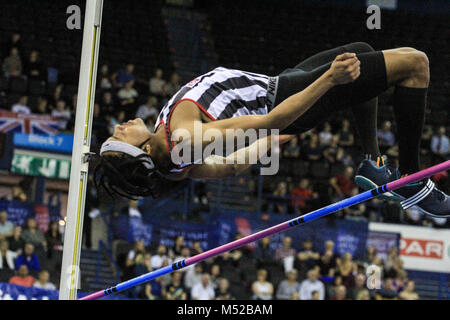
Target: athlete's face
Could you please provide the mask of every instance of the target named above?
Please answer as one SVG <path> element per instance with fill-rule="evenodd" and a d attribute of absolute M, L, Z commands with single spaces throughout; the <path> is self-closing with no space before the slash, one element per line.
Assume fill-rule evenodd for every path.
<path fill-rule="evenodd" d="M 141 145 L 152 135 L 145 124 L 141 118 L 137 118 L 115 126 L 113 134 L 107 141 L 119 141 L 127 143 L 138 147 L 142 147 Z"/>

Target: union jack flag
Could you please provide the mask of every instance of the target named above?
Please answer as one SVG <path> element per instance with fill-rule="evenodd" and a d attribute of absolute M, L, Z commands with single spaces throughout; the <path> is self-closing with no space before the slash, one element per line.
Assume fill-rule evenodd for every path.
<path fill-rule="evenodd" d="M 58 123 L 56 118 L 49 115 L 25 114 L 16 113 L 5 110 L 0 110 L 0 132 L 5 133 L 14 132 L 32 134 L 50 135 L 54 135 L 58 134 Z"/>

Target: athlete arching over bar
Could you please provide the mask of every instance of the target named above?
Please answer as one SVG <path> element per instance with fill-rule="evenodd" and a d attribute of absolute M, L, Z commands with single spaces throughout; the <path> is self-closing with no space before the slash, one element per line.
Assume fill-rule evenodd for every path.
<path fill-rule="evenodd" d="M 404 48 L 376 51 L 367 43 L 357 42 L 321 52 L 274 77 L 220 67 L 195 79 L 180 89 L 163 108 L 159 116 L 154 132 L 149 132 L 141 119 L 131 120 L 115 127 L 113 136 L 107 139 L 100 150 L 101 162 L 96 169 L 97 180 L 109 193 L 129 197 L 159 195 L 178 181 L 188 178 L 220 178 L 238 174 L 247 168 L 250 164 L 188 163 L 177 165 L 171 161 L 171 152 L 174 146 L 171 136 L 176 129 L 183 129 L 194 135 L 194 125 L 201 125 L 201 130 L 216 129 L 224 134 L 227 129 L 280 129 L 279 142 L 284 143 L 297 134 L 315 127 L 341 109 L 351 108 L 366 157 L 361 163 L 356 173 L 356 183 L 364 189 L 373 188 L 420 170 L 419 147 L 424 120 L 427 90 L 429 82 L 429 68 L 426 54 L 413 48 Z M 394 109 L 399 137 L 399 168 L 389 168 L 382 160 L 376 136 L 377 120 L 377 96 L 391 86 L 395 86 L 394 99 Z M 420 182 L 409 185 L 388 194 L 390 198 L 400 201 L 404 209 L 416 204 L 424 213 L 438 217 L 450 216 L 450 201 L 448 195 L 437 189 L 429 178 Z M 211 141 L 203 141 L 201 145 L 206 146 Z M 243 149 L 251 149 L 253 144 Z"/>

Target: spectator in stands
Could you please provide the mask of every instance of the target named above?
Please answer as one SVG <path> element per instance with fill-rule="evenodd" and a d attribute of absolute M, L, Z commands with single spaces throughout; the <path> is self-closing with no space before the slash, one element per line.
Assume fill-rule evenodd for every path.
<path fill-rule="evenodd" d="M 431 150 L 434 156 L 434 162 L 439 162 L 447 160 L 449 155 L 450 155 L 450 141 L 447 135 L 446 136 L 446 131 L 445 127 L 442 126 L 438 129 L 436 134 L 432 136 L 431 143 Z"/>
<path fill-rule="evenodd" d="M 341 127 L 338 132 L 337 134 L 339 147 L 340 146 L 345 148 L 346 147 L 350 147 L 354 145 L 354 136 L 350 129 L 350 121 L 347 119 L 343 119 Z"/>
<path fill-rule="evenodd" d="M 187 299 L 187 295 L 186 290 L 182 283 L 181 284 L 182 277 L 182 273 L 180 272 L 176 272 L 171 274 L 171 281 L 167 286 L 165 290 L 164 297 L 165 299 L 170 300 L 185 300 Z"/>
<path fill-rule="evenodd" d="M 144 290 L 144 295 L 147 300 L 157 300 L 161 298 L 162 292 L 160 285 L 158 281 L 153 280 L 150 282 L 146 283 Z"/>
<path fill-rule="evenodd" d="M 379 142 L 379 146 L 381 147 L 385 147 L 385 148 L 394 146 L 395 142 L 395 137 L 391 130 L 392 125 L 390 121 L 384 121 L 382 125 L 380 130 L 377 131 L 377 135 Z"/>
<path fill-rule="evenodd" d="M 209 275 L 210 273 L 210 282 L 214 289 L 216 289 L 218 286 L 218 281 L 221 277 L 221 269 L 219 264 L 213 264 L 212 266 L 211 264 Z"/>
<path fill-rule="evenodd" d="M 307 271 L 311 269 L 317 265 L 320 257 L 319 253 L 313 250 L 313 243 L 311 239 L 305 239 L 303 242 L 303 247 L 301 251 L 297 253 L 296 258 L 294 264 L 294 268 L 298 269 L 302 279 L 306 275 Z"/>
<path fill-rule="evenodd" d="M 341 259 L 337 259 L 337 264 L 336 273 L 340 275 L 342 277 L 343 283 L 346 287 L 350 287 L 354 284 L 354 279 L 353 272 L 356 271 L 357 267 L 356 263 L 353 262 L 352 258 L 352 254 L 348 252 L 347 252 L 342 255 Z"/>
<path fill-rule="evenodd" d="M 295 159 L 300 157 L 300 147 L 298 142 L 298 138 L 296 135 L 295 137 L 291 139 L 288 143 L 283 146 L 283 157 L 286 158 Z"/>
<path fill-rule="evenodd" d="M 45 236 L 47 244 L 48 250 L 48 258 L 52 258 L 53 257 L 55 252 L 62 252 L 63 246 L 63 238 L 61 233 L 59 230 L 59 223 L 58 221 L 54 221 L 50 223 L 49 229 Z"/>
<path fill-rule="evenodd" d="M 48 290 L 56 290 L 56 288 L 54 284 L 49 281 L 50 277 L 50 273 L 46 270 L 41 270 L 43 271 L 39 272 L 38 279 L 33 283 L 33 287 Z"/>
<path fill-rule="evenodd" d="M 333 253 L 333 251 L 328 249 L 329 250 L 325 250 L 325 251 L 318 262 L 318 265 L 320 269 L 320 274 L 325 277 L 333 277 L 335 273 L 337 264 L 337 258 L 336 254 Z"/>
<path fill-rule="evenodd" d="M 396 257 L 393 264 L 389 269 L 386 266 L 385 276 L 388 277 L 395 279 L 397 276 L 398 275 L 404 271 L 404 267 L 403 269 L 404 264 L 403 260 L 399 257 Z"/>
<path fill-rule="evenodd" d="M 287 183 L 283 181 L 282 181 L 280 182 L 279 182 L 276 189 L 274 190 L 273 195 L 274 197 L 272 203 L 271 203 L 269 211 L 272 211 L 276 213 L 287 213 L 288 211 L 288 204 L 286 200 L 288 199 L 285 199 L 289 196 L 287 187 Z"/>
<path fill-rule="evenodd" d="M 46 249 L 47 245 L 47 243 L 44 235 L 41 230 L 39 230 L 37 223 L 35 218 L 28 218 L 26 221 L 26 228 L 23 232 L 22 236 L 25 241 L 28 242 L 32 244 L 37 248 L 39 248 Z"/>
<path fill-rule="evenodd" d="M 3 239 L 4 240 L 0 240 L 0 270 L 4 269 L 15 270 L 15 260 L 17 256 L 17 253 L 9 249 L 9 245 L 7 240 Z"/>
<path fill-rule="evenodd" d="M 360 203 L 343 209 L 343 213 L 344 213 L 346 219 L 359 220 L 366 220 L 365 213 L 366 215 L 366 207 L 365 203 Z M 358 188 L 354 187 L 351 191 L 351 196 L 356 196 L 359 192 Z"/>
<path fill-rule="evenodd" d="M 170 79 L 168 83 L 167 82 L 164 88 L 164 93 L 168 96 L 173 96 L 181 87 L 180 82 L 180 78 L 178 74 L 176 73 L 172 73 L 170 77 Z"/>
<path fill-rule="evenodd" d="M 133 87 L 134 83 L 133 81 L 129 81 L 124 84 L 123 88 L 118 91 L 118 96 L 120 103 L 121 106 L 128 107 L 132 107 L 135 103 L 138 96 L 138 92 Z"/>
<path fill-rule="evenodd" d="M 307 211 L 311 208 L 311 206 L 307 206 L 307 202 L 308 204 L 311 199 L 318 199 L 319 196 L 317 192 L 313 192 L 312 187 L 311 188 L 309 179 L 305 178 L 301 178 L 298 186 L 294 188 L 291 192 L 291 204 L 297 214 Z"/>
<path fill-rule="evenodd" d="M 4 59 L 2 67 L 3 69 L 4 75 L 7 77 L 17 77 L 21 75 L 23 67 L 21 58 L 19 54 L 19 51 L 17 47 L 13 47 L 10 51 L 10 55 Z"/>
<path fill-rule="evenodd" d="M 319 300 L 324 300 L 325 296 L 325 287 L 323 283 L 319 280 L 318 279 L 319 275 L 316 269 L 312 269 L 308 271 L 307 275 L 307 279 L 301 282 L 299 292 L 299 299 L 302 300 L 312 300 L 313 297 L 312 292 L 317 291 L 319 296 Z"/>
<path fill-rule="evenodd" d="M 130 84 L 131 82 L 131 88 L 134 84 L 135 80 L 134 72 L 135 66 L 131 63 L 126 65 L 124 69 L 120 69 L 114 77 L 115 82 L 116 86 L 121 87 L 123 87 Z"/>
<path fill-rule="evenodd" d="M 194 268 L 188 269 L 186 272 L 184 279 L 184 286 L 189 290 L 193 288 L 196 284 L 200 283 L 202 279 L 203 269 L 203 265 L 200 263 L 194 266 Z"/>
<path fill-rule="evenodd" d="M 191 290 L 191 298 L 194 300 L 214 300 L 215 296 L 215 292 L 214 289 L 210 283 L 210 278 L 209 274 L 205 273 L 201 276 L 201 281 L 193 286 Z"/>
<path fill-rule="evenodd" d="M 370 294 L 369 290 L 365 289 L 360 291 L 358 291 L 360 292 L 356 295 L 355 300 L 370 300 Z"/>
<path fill-rule="evenodd" d="M 0 44 L 0 49 L 3 51 L 0 51 L 0 57 L 7 56 L 10 52 L 12 48 L 16 48 L 21 52 L 23 47 L 21 38 L 21 34 L 17 32 L 13 32 L 10 38 L 5 42 Z"/>
<path fill-rule="evenodd" d="M 112 84 L 111 77 L 109 70 L 109 66 L 106 64 L 105 64 L 101 66 L 97 81 L 99 84 L 101 89 L 106 90 L 108 90 L 112 88 Z"/>
<path fill-rule="evenodd" d="M 173 261 L 177 261 L 186 259 L 190 257 L 191 255 L 191 251 L 189 247 L 187 246 L 183 246 L 180 251 L 180 254 L 178 255 L 174 255 Z M 189 266 L 184 269 L 186 270 L 189 268 L 193 268 L 193 266 Z"/>
<path fill-rule="evenodd" d="M 7 238 L 9 245 L 10 250 L 11 250 L 19 254 L 21 253 L 25 244 L 25 241 L 22 236 L 22 227 L 19 225 L 15 225 L 13 231 L 13 235 Z"/>
<path fill-rule="evenodd" d="M 130 200 L 128 206 L 128 215 L 131 217 L 136 217 L 141 218 L 142 216 L 142 215 L 139 209 L 139 202 L 136 200 Z"/>
<path fill-rule="evenodd" d="M 342 162 L 345 155 L 342 149 L 342 148 L 339 147 L 338 143 L 339 141 L 337 136 L 332 136 L 327 145 L 327 146 L 324 147 L 323 152 L 323 156 L 326 161 L 331 164 L 334 164 Z"/>
<path fill-rule="evenodd" d="M 105 112 L 110 113 L 114 113 L 115 111 L 115 103 L 113 99 L 112 93 L 109 91 L 105 91 L 102 96 L 102 99 L 100 103 L 101 109 L 102 110 Z"/>
<path fill-rule="evenodd" d="M 158 108 L 157 110 L 156 106 L 158 102 L 157 98 L 153 96 L 149 96 L 147 99 L 146 103 L 140 106 L 137 111 L 135 116 L 137 117 L 135 118 L 142 118 L 140 119 L 145 120 L 149 117 L 153 117 L 156 119 L 159 113 Z"/>
<path fill-rule="evenodd" d="M 252 299 L 257 300 L 271 300 L 274 292 L 274 289 L 273 284 L 268 281 L 267 280 L 267 271 L 264 269 L 260 269 L 257 273 L 257 280 L 253 282 L 252 287 L 252 292 L 253 294 Z"/>
<path fill-rule="evenodd" d="M 372 264 L 374 259 L 377 255 L 377 250 L 375 246 L 371 245 L 369 246 L 368 246 L 365 257 L 362 259 L 362 263 L 363 261 L 365 267 L 367 267 Z"/>
<path fill-rule="evenodd" d="M 31 243 L 26 243 L 24 247 L 23 253 L 17 256 L 15 263 L 16 267 L 16 270 L 19 270 L 20 266 L 25 265 L 27 266 L 28 270 L 33 271 L 40 271 L 41 269 L 40 263 L 35 251 L 34 245 Z"/>
<path fill-rule="evenodd" d="M 14 226 L 12 222 L 8 221 L 8 215 L 6 211 L 5 210 L 1 210 L 3 211 L 0 211 L 0 240 L 4 239 L 13 235 L 13 232 Z"/>
<path fill-rule="evenodd" d="M 25 265 L 21 265 L 17 272 L 17 275 L 13 276 L 9 281 L 10 284 L 13 284 L 26 287 L 31 287 L 35 281 L 35 279 L 33 276 L 29 275 L 29 271 L 27 265 L 23 264 Z"/>
<path fill-rule="evenodd" d="M 366 289 L 366 277 L 364 274 L 360 273 L 355 276 L 355 285 L 352 287 L 351 288 L 349 294 L 350 298 L 354 300 L 358 300 L 357 298 L 361 291 L 367 290 Z"/>
<path fill-rule="evenodd" d="M 36 111 L 37 114 L 45 115 L 50 114 L 48 103 L 48 99 L 45 97 L 39 97 L 38 100 Z"/>
<path fill-rule="evenodd" d="M 322 148 L 319 142 L 319 138 L 318 135 L 313 133 L 310 137 L 309 143 L 304 147 L 304 152 L 306 160 L 312 161 L 316 161 L 321 159 L 322 155 Z"/>
<path fill-rule="evenodd" d="M 229 283 L 228 279 L 224 278 L 220 278 L 218 282 L 218 286 L 215 292 L 215 299 L 218 300 L 233 300 L 235 299 L 230 290 L 229 289 Z"/>
<path fill-rule="evenodd" d="M 393 285 L 393 281 L 391 278 L 387 278 L 384 280 L 384 284 L 382 288 L 375 293 L 375 299 L 378 300 L 398 300 L 397 293 L 394 286 Z"/>
<path fill-rule="evenodd" d="M 41 81 L 46 79 L 46 76 L 44 66 L 40 59 L 38 51 L 34 50 L 29 54 L 29 59 L 25 62 L 24 67 L 24 74 L 29 77 L 28 78 L 33 79 L 42 80 Z"/>
<path fill-rule="evenodd" d="M 11 107 L 11 111 L 16 113 L 29 114 L 31 113 L 31 109 L 30 108 L 27 104 L 28 104 L 28 97 L 26 96 L 21 96 L 17 102 Z"/>
<path fill-rule="evenodd" d="M 137 261 L 142 262 L 144 261 L 144 256 L 146 252 L 145 245 L 144 241 L 140 240 L 139 240 L 135 242 L 133 249 L 128 252 L 127 257 L 125 262 L 124 279 L 128 279 L 132 278 L 135 274 L 135 269 Z"/>
<path fill-rule="evenodd" d="M 194 241 L 192 245 L 192 255 L 197 255 L 203 252 L 203 249 L 201 245 L 200 241 Z"/>
<path fill-rule="evenodd" d="M 399 294 L 399 298 L 402 300 L 419 300 L 419 296 L 415 291 L 415 282 L 410 280 L 411 281 L 408 281 L 406 286 Z"/>
<path fill-rule="evenodd" d="M 169 249 L 169 256 L 172 258 L 182 256 L 182 251 L 185 247 L 184 241 L 184 237 L 180 235 L 178 235 L 175 239 L 173 247 Z"/>
<path fill-rule="evenodd" d="M 20 184 L 18 185 L 13 186 L 12 191 L 12 197 L 13 201 L 21 201 L 26 202 L 27 200 L 27 196 L 23 189 L 23 188 Z M 22 182 L 21 183 L 22 185 Z"/>
<path fill-rule="evenodd" d="M 254 259 L 256 260 L 256 264 L 257 268 L 261 268 L 262 266 L 266 265 L 273 260 L 275 251 L 271 248 L 270 243 L 270 237 L 266 237 L 257 242 L 257 246 L 254 251 L 253 254 Z"/>
<path fill-rule="evenodd" d="M 293 269 L 288 272 L 287 271 L 287 276 L 279 285 L 277 290 L 276 297 L 279 300 L 298 300 L 299 298 L 299 294 L 300 286 L 299 282 L 297 282 L 298 273 L 296 269 Z"/>
<path fill-rule="evenodd" d="M 332 132 L 331 131 L 331 124 L 330 126 L 329 122 L 325 122 L 323 126 L 323 128 L 321 132 L 320 130 L 319 137 L 319 142 L 322 147 L 325 147 L 329 145 L 333 136 Z"/>
<path fill-rule="evenodd" d="M 397 247 L 395 246 L 390 246 L 388 254 L 384 262 L 385 268 L 387 272 L 394 267 L 395 262 L 399 256 Z"/>
<path fill-rule="evenodd" d="M 63 100 L 58 100 L 56 103 L 56 108 L 52 110 L 51 115 L 57 119 L 58 125 L 59 130 L 64 131 L 66 130 L 67 126 L 68 123 L 71 118 L 71 113 L 66 106 L 66 102 Z"/>
<path fill-rule="evenodd" d="M 353 167 L 347 166 L 344 170 L 343 174 L 330 178 L 329 182 L 334 191 L 336 195 L 335 200 L 338 201 L 344 198 L 350 197 L 352 191 L 356 186 L 353 179 L 353 171 L 354 173 Z"/>
<path fill-rule="evenodd" d="M 160 97 L 163 95 L 164 89 L 166 82 L 163 78 L 163 72 L 162 70 L 158 68 L 155 72 L 154 76 L 150 79 L 149 84 L 149 92 L 153 94 Z"/>
<path fill-rule="evenodd" d="M 350 300 L 347 297 L 347 290 L 345 286 L 343 285 L 339 285 L 335 290 L 336 295 L 335 296 L 330 299 L 332 300 Z"/>
<path fill-rule="evenodd" d="M 332 297 L 336 296 L 336 294 L 337 288 L 343 284 L 342 278 L 340 275 L 336 275 L 335 277 L 334 275 L 332 282 L 328 284 L 325 288 L 326 288 L 326 295 L 327 299 L 330 299 Z"/>
<path fill-rule="evenodd" d="M 282 262 L 287 258 L 290 259 L 294 259 L 295 255 L 296 255 L 296 251 L 295 249 L 291 247 L 292 243 L 292 238 L 288 236 L 285 236 L 283 240 L 282 247 L 277 248 L 275 252 L 275 260 Z"/>

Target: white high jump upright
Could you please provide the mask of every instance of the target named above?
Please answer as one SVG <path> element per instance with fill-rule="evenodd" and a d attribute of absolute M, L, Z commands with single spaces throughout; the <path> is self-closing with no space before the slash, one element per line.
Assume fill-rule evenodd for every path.
<path fill-rule="evenodd" d="M 88 157 L 90 146 L 92 123 L 94 104 L 98 58 L 103 4 L 103 0 L 86 0 L 86 4 L 82 48 L 78 89 L 72 157 L 67 210 L 64 240 L 62 268 L 61 272 L 59 298 L 61 300 L 76 300 L 80 273 L 79 264 L 81 247 L 86 188 L 88 180 Z"/>

